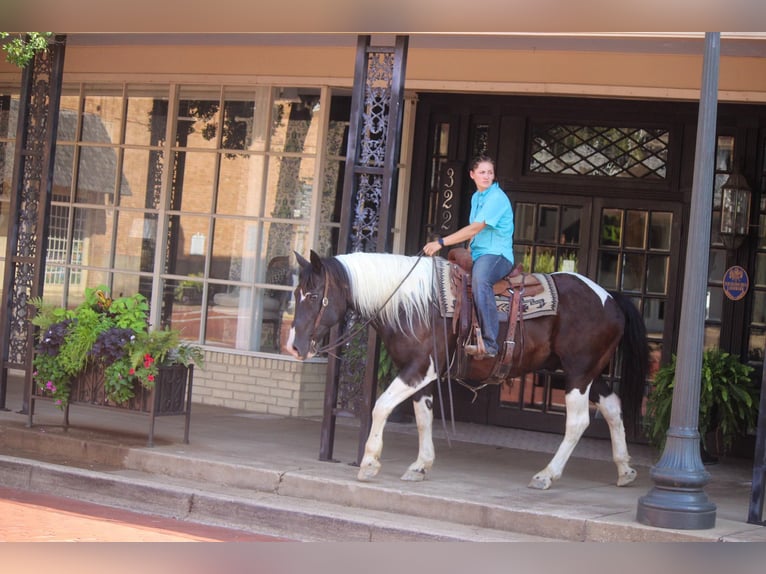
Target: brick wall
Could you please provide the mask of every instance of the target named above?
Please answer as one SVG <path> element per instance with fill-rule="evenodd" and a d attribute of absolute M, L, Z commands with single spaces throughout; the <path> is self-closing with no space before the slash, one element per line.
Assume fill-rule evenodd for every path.
<path fill-rule="evenodd" d="M 194 372 L 193 402 L 221 406 L 254 412 L 297 417 L 322 416 L 327 364 L 316 362 L 305 363 L 293 360 L 239 355 L 226 352 L 205 351 L 205 369 L 196 368 Z"/>

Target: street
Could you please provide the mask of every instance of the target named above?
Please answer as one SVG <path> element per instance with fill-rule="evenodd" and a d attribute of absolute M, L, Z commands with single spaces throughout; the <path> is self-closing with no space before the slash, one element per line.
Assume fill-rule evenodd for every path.
<path fill-rule="evenodd" d="M 0 487 L 0 542 L 185 542 L 252 542 L 285 541 L 279 538 L 219 527 L 194 524 L 163 517 L 147 515 L 51 495 L 4 487 Z"/>

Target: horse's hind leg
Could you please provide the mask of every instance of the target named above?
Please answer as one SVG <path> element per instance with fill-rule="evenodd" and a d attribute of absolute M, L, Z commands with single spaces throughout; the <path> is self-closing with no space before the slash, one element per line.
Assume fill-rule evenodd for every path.
<path fill-rule="evenodd" d="M 619 398 L 616 394 L 612 393 L 605 396 L 600 394 L 596 405 L 609 425 L 612 445 L 612 452 L 613 460 L 617 467 L 618 475 L 617 486 L 625 486 L 631 483 L 636 479 L 637 475 L 636 471 L 629 465 L 630 457 L 628 453 L 623 422 L 621 412 L 621 404 Z"/>
<path fill-rule="evenodd" d="M 429 395 L 425 395 L 413 401 L 415 415 L 419 438 L 419 448 L 417 460 L 411 464 L 401 479 L 407 481 L 421 481 L 425 479 L 427 473 L 432 467 L 435 457 L 435 453 L 432 435 L 433 413 L 432 397 Z"/>
<path fill-rule="evenodd" d="M 589 396 L 590 384 L 588 388 L 584 394 L 577 389 L 571 390 L 566 396 L 566 428 L 564 438 L 553 458 L 545 468 L 534 476 L 528 486 L 537 489 L 549 489 L 552 483 L 560 477 L 570 456 L 590 421 L 589 408 Z"/>

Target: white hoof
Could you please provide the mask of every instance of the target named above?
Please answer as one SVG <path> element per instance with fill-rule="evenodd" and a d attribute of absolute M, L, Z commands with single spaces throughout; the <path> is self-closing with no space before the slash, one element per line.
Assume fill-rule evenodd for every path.
<path fill-rule="evenodd" d="M 359 481 L 366 482 L 372 480 L 378 473 L 380 469 L 380 463 L 376 461 L 370 461 L 364 462 L 364 460 L 360 467 L 357 477 Z"/>
<path fill-rule="evenodd" d="M 426 477 L 426 473 L 425 469 L 417 470 L 412 469 L 408 469 L 401 477 L 401 481 L 406 481 L 417 482 L 424 481 Z"/>
<path fill-rule="evenodd" d="M 549 489 L 552 483 L 551 478 L 545 475 L 539 474 L 534 476 L 527 487 L 541 490 L 545 490 Z"/>
<path fill-rule="evenodd" d="M 628 471 L 618 476 L 617 486 L 626 486 L 630 484 L 635 481 L 637 477 L 637 471 L 631 468 Z"/>

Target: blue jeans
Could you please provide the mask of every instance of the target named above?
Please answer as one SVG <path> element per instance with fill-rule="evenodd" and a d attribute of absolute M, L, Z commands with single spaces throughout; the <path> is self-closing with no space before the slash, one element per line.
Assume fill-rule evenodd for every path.
<path fill-rule="evenodd" d="M 497 340 L 499 328 L 499 323 L 493 288 L 494 284 L 511 272 L 514 264 L 501 255 L 486 254 L 481 256 L 473 262 L 472 273 L 472 292 L 484 343 L 487 353 L 496 354 L 498 350 Z"/>

